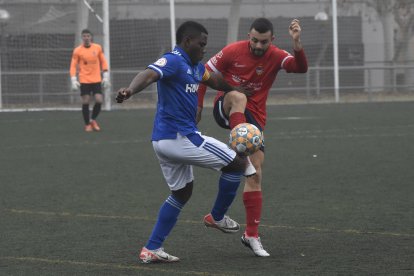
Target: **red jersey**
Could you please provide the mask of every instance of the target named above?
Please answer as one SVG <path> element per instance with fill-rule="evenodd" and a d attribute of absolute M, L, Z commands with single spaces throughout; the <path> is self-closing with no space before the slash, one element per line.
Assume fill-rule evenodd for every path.
<path fill-rule="evenodd" d="M 209 60 L 205 66 L 208 70 L 221 73 L 226 81 L 233 86 L 239 86 L 242 84 L 252 90 L 253 94 L 246 99 L 248 99 L 246 107 L 263 129 L 266 123 L 266 103 L 270 89 L 277 76 L 278 71 L 282 69 L 289 73 L 305 73 L 307 70 L 307 61 L 303 50 L 299 51 L 295 51 L 294 56 L 287 52 L 271 44 L 263 56 L 256 56 L 250 52 L 249 41 L 245 40 L 230 44 L 224 48 Z M 203 107 L 203 101 L 206 89 L 206 87 L 200 85 L 199 94 L 199 106 Z M 224 93 L 219 91 L 214 101 L 216 101 Z"/>

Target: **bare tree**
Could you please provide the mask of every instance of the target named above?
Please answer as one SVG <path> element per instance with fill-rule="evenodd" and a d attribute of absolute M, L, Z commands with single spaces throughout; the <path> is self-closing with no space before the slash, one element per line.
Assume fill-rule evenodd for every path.
<path fill-rule="evenodd" d="M 410 55 L 409 47 L 414 23 L 414 2 L 410 0 L 338 0 L 338 5 L 342 8 L 349 10 L 356 6 L 358 10 L 367 10 L 372 9 L 376 14 L 383 27 L 384 47 L 384 61 L 389 64 L 394 64 L 397 62 L 407 63 L 414 60 Z M 411 70 L 404 70 L 405 79 L 404 77 L 405 83 L 406 85 L 410 79 Z M 390 79 L 386 81 L 386 84 L 394 84 L 394 74 L 389 74 Z"/>

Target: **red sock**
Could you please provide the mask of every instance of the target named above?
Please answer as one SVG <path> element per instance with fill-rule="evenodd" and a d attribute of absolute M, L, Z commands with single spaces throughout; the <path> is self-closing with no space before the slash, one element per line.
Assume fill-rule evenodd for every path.
<path fill-rule="evenodd" d="M 246 230 L 245 232 L 247 236 L 252 237 L 258 237 L 259 233 L 258 234 L 258 229 L 261 217 L 262 201 L 262 191 L 255 191 L 251 192 L 243 192 L 243 200 L 245 208 L 246 214 Z"/>
<path fill-rule="evenodd" d="M 232 129 L 236 126 L 241 123 L 245 123 L 246 122 L 246 118 L 244 114 L 245 113 L 237 112 L 233 112 L 229 117 L 229 123 L 230 129 Z"/>

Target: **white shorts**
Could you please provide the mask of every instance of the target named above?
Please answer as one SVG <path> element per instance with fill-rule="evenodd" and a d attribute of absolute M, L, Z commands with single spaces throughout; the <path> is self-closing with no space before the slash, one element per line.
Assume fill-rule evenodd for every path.
<path fill-rule="evenodd" d="M 207 168 L 219 171 L 234 160 L 236 153 L 224 143 L 214 138 L 196 133 L 188 136 L 183 136 L 177 133 L 177 139 L 171 139 L 155 141 L 152 142 L 154 150 L 157 156 L 165 179 L 171 191 L 172 190 L 178 190 L 184 188 L 186 184 L 194 180 L 192 165 Z"/>

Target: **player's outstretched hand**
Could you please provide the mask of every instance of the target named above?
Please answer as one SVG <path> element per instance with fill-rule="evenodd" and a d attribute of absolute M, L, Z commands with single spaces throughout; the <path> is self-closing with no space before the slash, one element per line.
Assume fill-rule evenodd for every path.
<path fill-rule="evenodd" d="M 289 27 L 289 33 L 291 37 L 295 40 L 299 39 L 301 33 L 301 29 L 300 22 L 298 19 L 293 19 Z"/>
<path fill-rule="evenodd" d="M 126 100 L 131 97 L 132 93 L 132 91 L 130 89 L 126 88 L 122 88 L 118 90 L 116 98 L 117 103 L 121 103 L 125 100 Z"/>

